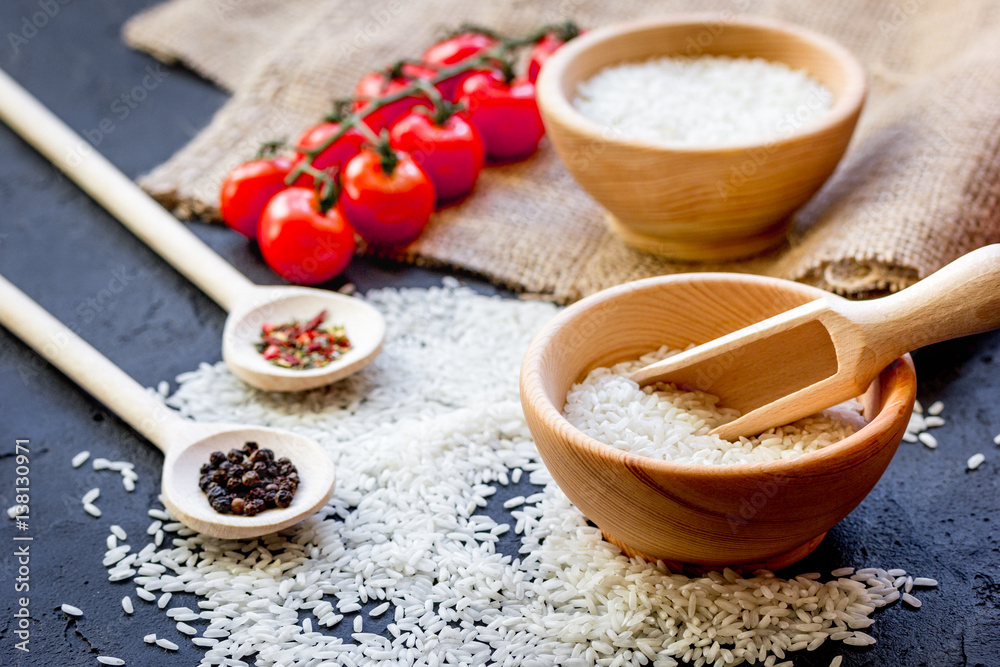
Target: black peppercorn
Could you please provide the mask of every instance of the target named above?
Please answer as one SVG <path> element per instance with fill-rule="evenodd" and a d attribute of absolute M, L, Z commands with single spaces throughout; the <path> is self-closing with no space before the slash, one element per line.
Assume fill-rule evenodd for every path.
<path fill-rule="evenodd" d="M 244 510 L 244 514 L 248 516 L 253 516 L 264 510 L 264 502 L 259 499 L 250 499 L 245 501 Z"/>
<path fill-rule="evenodd" d="M 268 509 L 289 507 L 299 483 L 299 478 L 296 468 L 287 457 L 275 460 L 273 450 L 259 447 L 256 442 L 248 442 L 240 449 L 232 449 L 227 454 L 220 451 L 212 452 L 209 463 L 201 466 L 198 485 L 206 494 L 211 505 L 217 512 L 252 516 Z"/>
<path fill-rule="evenodd" d="M 292 499 L 292 493 L 285 489 L 278 490 L 275 495 L 275 505 L 280 508 L 288 507 L 291 503 Z"/>
<path fill-rule="evenodd" d="M 231 512 L 231 499 L 227 496 L 221 496 L 211 500 L 211 505 L 214 510 L 219 513 L 225 514 Z"/>

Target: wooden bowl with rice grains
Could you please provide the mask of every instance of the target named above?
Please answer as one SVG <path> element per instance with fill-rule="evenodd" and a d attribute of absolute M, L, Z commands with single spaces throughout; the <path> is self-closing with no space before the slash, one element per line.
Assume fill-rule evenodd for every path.
<path fill-rule="evenodd" d="M 733 259 L 757 253 L 784 241 L 791 215 L 823 185 L 847 148 L 867 92 L 866 74 L 859 62 L 844 48 L 820 34 L 787 23 L 759 18 L 698 14 L 615 25 L 594 30 L 566 44 L 545 64 L 537 84 L 537 98 L 547 133 L 571 175 L 606 209 L 609 228 L 630 246 L 669 258 L 696 261 Z"/>
<path fill-rule="evenodd" d="M 721 336 L 827 294 L 821 290 L 790 281 L 739 274 L 700 273 L 660 277 L 624 284 L 584 299 L 561 312 L 534 338 L 521 367 L 520 388 L 525 417 L 545 465 L 571 501 L 627 554 L 674 563 L 778 569 L 796 562 L 814 549 L 828 531 L 860 503 L 885 471 L 904 433 L 915 401 L 916 377 L 908 354 L 886 368 L 860 399 L 863 421 L 816 418 L 751 442 L 727 443 L 703 435 L 722 417 L 698 407 L 696 419 L 661 426 L 669 391 L 636 397 L 624 376 L 608 386 L 597 386 L 615 370 L 597 370 L 652 354 L 665 345 L 674 351 Z M 693 434 L 678 445 L 677 429 Z M 567 395 L 573 390 L 573 405 L 567 406 Z"/>

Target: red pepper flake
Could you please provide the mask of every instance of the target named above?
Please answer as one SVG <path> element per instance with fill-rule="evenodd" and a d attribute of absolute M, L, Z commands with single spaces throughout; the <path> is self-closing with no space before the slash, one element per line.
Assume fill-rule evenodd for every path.
<path fill-rule="evenodd" d="M 327 316 L 327 311 L 323 310 L 315 317 L 304 324 L 295 320 L 279 325 L 267 323 L 262 326 L 260 340 L 255 347 L 264 359 L 280 367 L 302 370 L 323 367 L 343 356 L 352 347 L 342 326 L 321 327 Z"/>

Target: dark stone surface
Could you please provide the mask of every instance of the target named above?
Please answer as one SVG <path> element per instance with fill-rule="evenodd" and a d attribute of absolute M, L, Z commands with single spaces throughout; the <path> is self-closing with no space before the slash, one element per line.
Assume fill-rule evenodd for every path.
<path fill-rule="evenodd" d="M 101 561 L 108 524 L 118 523 L 132 536 L 142 536 L 149 522 L 144 513 L 157 494 L 161 457 L 157 451 L 4 330 L 0 333 L 0 507 L 13 505 L 15 438 L 30 439 L 31 515 L 28 533 L 19 533 L 5 516 L 0 519 L 0 612 L 0 664 L 72 667 L 95 664 L 98 653 L 120 656 L 130 665 L 197 664 L 202 651 L 181 638 L 160 610 L 135 598 L 132 585 L 108 583 Z M 1000 334 L 991 334 L 931 347 L 916 354 L 923 403 L 945 400 L 947 425 L 934 431 L 942 444 L 937 451 L 904 443 L 878 487 L 800 567 L 825 571 L 843 565 L 897 567 L 941 581 L 941 590 L 922 592 L 923 608 L 917 612 L 897 605 L 875 613 L 877 646 L 859 650 L 829 642 L 815 653 L 796 656 L 796 666 L 827 665 L 834 655 L 844 654 L 844 665 L 1000 665 L 1000 571 L 998 449 L 990 440 L 1000 429 Z M 205 362 L 217 362 L 224 313 L 164 263 L 10 131 L 0 127 L 0 271 L 144 385 L 151 386 Z M 165 67 L 123 45 L 118 34 L 122 21 L 152 1 L 19 0 L 0 4 L 0 66 L 79 132 L 86 133 L 104 155 L 133 178 L 164 160 L 208 122 L 226 95 L 185 70 Z M 274 281 L 251 246 L 226 229 L 193 225 L 194 231 L 256 282 Z M 346 276 L 362 289 L 385 285 L 434 284 L 440 276 L 416 269 L 356 262 Z M 83 448 L 97 456 L 134 461 L 140 479 L 135 494 L 125 494 L 113 473 L 70 468 L 69 458 Z M 30 592 L 16 593 L 15 535 L 31 534 Z M 18 597 L 30 598 L 30 654 L 15 650 Z M 140 85 L 151 69 L 163 77 L 127 115 L 121 97 Z M 79 497 L 93 486 L 101 486 L 103 517 L 96 521 L 82 512 Z M 143 644 L 141 636 L 155 631 L 182 644 L 177 655 Z M 59 8 L 33 35 L 11 40 L 47 6 Z M 72 621 L 57 609 L 65 601 L 85 609 L 84 617 Z M 988 461 L 976 472 L 966 472 L 965 459 L 981 450 Z M 521 491 L 501 489 L 490 508 L 499 514 L 502 500 Z M 136 614 L 124 616 L 119 600 L 133 594 Z M 510 538 L 501 547 L 512 552 L 517 548 Z M 104 118 L 111 131 L 96 133 Z M 349 618 L 335 630 L 347 634 Z"/>

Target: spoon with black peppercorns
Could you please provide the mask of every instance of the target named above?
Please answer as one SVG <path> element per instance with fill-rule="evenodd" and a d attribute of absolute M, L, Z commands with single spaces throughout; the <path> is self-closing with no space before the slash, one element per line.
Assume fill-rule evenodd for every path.
<path fill-rule="evenodd" d="M 164 505 L 180 521 L 192 529 L 210 536 L 231 539 L 249 538 L 281 530 L 304 519 L 323 507 L 333 491 L 335 476 L 332 460 L 316 441 L 293 433 L 266 427 L 195 423 L 177 414 L 0 275 L 0 323 L 147 438 L 164 453 L 162 488 Z"/>

